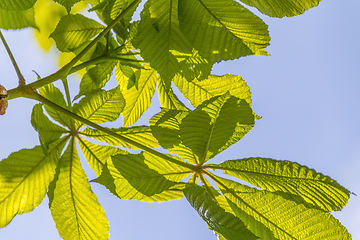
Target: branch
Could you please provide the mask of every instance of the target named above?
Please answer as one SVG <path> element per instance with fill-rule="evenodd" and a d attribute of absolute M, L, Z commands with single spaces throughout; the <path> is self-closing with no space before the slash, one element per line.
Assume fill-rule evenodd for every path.
<path fill-rule="evenodd" d="M 35 89 L 39 88 L 60 79 L 64 79 L 70 74 L 74 72 L 79 70 L 79 66 L 83 67 L 93 64 L 93 63 L 86 65 L 80 64 L 74 67 L 74 66 L 86 53 L 88 51 L 103 37 L 116 25 L 116 23 L 120 21 L 132 8 L 142 0 L 134 0 L 127 8 L 104 29 L 95 39 L 91 41 L 92 42 L 76 56 L 66 65 L 60 69 L 56 72 L 48 76 L 37 81 L 27 85 L 23 84 L 22 87 L 25 87 Z M 16 88 L 14 89 L 8 90 L 9 95 L 9 99 L 13 99 L 19 97 L 24 97 L 24 93 L 23 88 Z M 93 60 L 90 60 L 89 63 Z"/>
<path fill-rule="evenodd" d="M 32 92 L 27 92 L 27 97 L 41 102 L 51 107 L 56 110 L 65 114 L 71 117 L 72 118 L 82 122 L 87 125 L 99 130 L 116 138 L 126 142 L 146 151 L 154 155 L 176 164 L 190 169 L 193 170 L 194 166 L 188 163 L 179 161 L 171 157 L 150 148 L 142 144 L 114 132 L 107 128 L 103 127 L 88 120 L 83 118 L 80 116 L 62 107 L 47 99 L 41 95 L 34 91 L 30 91 Z"/>
<path fill-rule="evenodd" d="M 23 75 L 22 75 L 20 70 L 12 53 L 3 35 L 1 31 L 0 32 L 0 37 L 10 58 L 13 65 L 18 76 L 19 82 L 19 86 L 22 86 L 26 84 Z"/>

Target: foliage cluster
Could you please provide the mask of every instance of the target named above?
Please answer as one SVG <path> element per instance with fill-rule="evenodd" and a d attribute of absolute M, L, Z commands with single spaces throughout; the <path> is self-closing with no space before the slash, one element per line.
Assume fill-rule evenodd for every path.
<path fill-rule="evenodd" d="M 23 97 L 39 100 L 32 110 L 31 122 L 39 137 L 40 145 L 30 149 L 23 149 L 11 154 L 0 162 L 0 227 L 6 227 L 16 215 L 32 211 L 48 196 L 50 210 L 60 236 L 64 239 L 109 239 L 109 225 L 104 211 L 99 202 L 81 165 L 76 146 L 79 145 L 88 163 L 98 177 L 91 181 L 103 185 L 113 194 L 121 199 L 155 202 L 168 201 L 184 197 L 220 239 L 351 239 L 350 233 L 330 214 L 345 207 L 349 197 L 349 191 L 327 176 L 293 162 L 262 158 L 227 160 L 217 164 L 207 162 L 238 141 L 248 133 L 260 117 L 252 111 L 250 89 L 241 77 L 229 74 L 222 76 L 211 75 L 212 64 L 251 55 L 268 55 L 265 49 L 269 44 L 270 39 L 266 24 L 245 6 L 250 6 L 271 17 L 293 17 L 319 4 L 318 0 L 245 0 L 240 3 L 233 0 L 147 0 L 141 12 L 141 20 L 131 20 L 141 0 L 89 0 L 90 10 L 96 13 L 101 23 L 76 12 L 86 5 L 77 0 L 0 0 L 0 29 L 36 28 L 39 43 L 46 49 L 50 49 L 53 40 L 60 52 L 73 54 L 73 58 L 55 73 L 26 84 L 4 38 L 0 35 L 19 75 L 19 87 L 0 93 L 0 112 L 5 113 L 8 99 Z M 161 106 L 160 112 L 151 117 L 148 126 L 134 125 L 150 104 L 156 89 Z M 85 68 L 77 95 L 70 100 L 67 76 Z M 115 129 L 105 128 L 101 124 L 117 120 L 122 115 L 123 126 Z M 114 71 L 118 86 L 109 90 L 103 90 Z M 175 85 L 192 106 L 182 103 L 173 90 Z M 248 183 L 247 185 L 218 176 L 218 171 Z M 64 94 L 51 83 L 61 79 L 65 89 Z M 143 149 L 139 154 L 131 153 L 131 149 Z"/>

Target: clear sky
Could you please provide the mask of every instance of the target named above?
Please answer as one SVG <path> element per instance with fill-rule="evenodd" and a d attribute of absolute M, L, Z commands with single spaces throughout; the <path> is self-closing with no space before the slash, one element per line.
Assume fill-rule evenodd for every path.
<path fill-rule="evenodd" d="M 254 112 L 264 117 L 257 121 L 253 130 L 237 143 L 215 158 L 213 162 L 248 157 L 266 157 L 282 160 L 291 160 L 307 166 L 333 178 L 345 187 L 359 196 L 352 196 L 344 211 L 333 213 L 348 229 L 354 239 L 360 239 L 360 141 L 360 129 L 359 125 L 360 113 L 360 13 L 360 1 L 350 0 L 337 1 L 323 0 L 319 6 L 298 17 L 277 19 L 261 16 L 269 26 L 271 44 L 267 49 L 271 57 L 250 56 L 233 61 L 223 62 L 213 67 L 213 74 L 222 75 L 228 73 L 242 76 L 251 88 Z M 110 239 L 135 239 L 180 240 L 217 239 L 203 221 L 184 199 L 159 204 L 155 203 L 151 204 L 117 199 L 100 185 L 93 183 L 92 187 L 105 211 L 110 223 Z M 0 117 L 1 136 L 0 141 L 0 159 L 6 158 L 10 153 L 23 148 L 31 148 L 39 144 L 37 134 L 30 124 L 32 107 L 36 102 L 32 100 L 18 98 L 9 102 L 9 107 L 6 114 Z M 23 31 L 3 31 L 25 77 L 29 82 L 37 79 L 32 69 L 43 77 L 57 70 L 55 51 L 43 52 L 34 40 L 32 29 Z M 0 229 L 0 239 L 24 240 L 60 239 L 49 211 L 47 196 L 42 204 L 32 212 L 18 216 L 4 229 Z M 9 89 L 16 87 L 17 77 L 3 47 L 0 45 L 0 84 Z M 147 124 L 149 116 L 159 111 L 159 106 L 155 103 L 140 120 L 139 124 Z M 73 95 L 77 93 L 77 80 L 71 78 Z M 94 173 L 83 163 L 90 179 L 96 178 Z M 120 127 L 117 121 L 112 127 Z M 153 100 L 157 102 L 157 95 Z"/>

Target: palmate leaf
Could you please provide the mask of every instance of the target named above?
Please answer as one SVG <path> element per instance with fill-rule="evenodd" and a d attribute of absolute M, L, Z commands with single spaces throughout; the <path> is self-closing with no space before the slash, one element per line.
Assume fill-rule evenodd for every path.
<path fill-rule="evenodd" d="M 302 14 L 307 10 L 318 5 L 321 0 L 265 0 L 261 1 L 253 0 L 239 0 L 242 2 L 250 6 L 255 7 L 261 12 L 271 17 L 278 17 L 280 18 L 285 16 L 290 17 Z"/>
<path fill-rule="evenodd" d="M 49 36 L 55 40 L 57 48 L 61 51 L 68 52 L 84 43 L 84 42 L 88 41 L 103 30 L 105 27 L 97 22 L 82 15 L 78 14 L 73 15 L 69 14 L 62 17 L 53 33 Z"/>
<path fill-rule="evenodd" d="M 206 79 L 200 81 L 196 79 L 190 82 L 183 78 L 179 76 L 174 77 L 173 82 L 177 87 L 190 102 L 193 106 L 197 107 L 206 100 L 208 100 L 215 96 L 222 95 L 228 92 L 233 96 L 246 100 L 251 105 L 251 94 L 249 86 L 246 83 L 240 76 L 235 76 L 230 74 L 226 74 L 228 75 L 220 76 L 211 75 Z"/>
<path fill-rule="evenodd" d="M 156 138 L 152 134 L 150 127 L 146 126 L 135 126 L 133 127 L 113 129 L 109 129 L 116 133 L 134 141 L 140 142 L 145 146 L 152 148 L 158 148 L 158 142 Z M 87 128 L 79 133 L 85 136 L 91 138 L 107 143 L 114 146 L 120 146 L 129 149 L 138 149 L 138 147 L 131 144 L 123 140 L 121 140 L 115 137 L 103 132 L 96 129 Z"/>
<path fill-rule="evenodd" d="M 253 233 L 262 239 L 275 239 L 284 240 L 282 239 L 320 240 L 327 239 L 325 240 L 351 239 L 351 236 L 338 220 L 333 217 L 330 213 L 317 209 L 301 200 L 295 196 L 285 193 L 281 193 L 275 194 L 270 192 L 257 190 L 243 185 L 239 183 L 217 177 L 217 181 L 218 185 L 227 199 L 235 215 L 246 224 Z"/>
<path fill-rule="evenodd" d="M 86 175 L 81 167 L 80 160 L 77 154 L 75 140 L 76 139 L 72 138 L 66 150 L 62 156 L 56 171 L 56 176 L 53 182 L 51 183 L 48 194 L 49 198 L 49 204 L 52 216 L 54 220 L 60 236 L 65 240 L 104 239 L 108 239 L 109 235 L 109 225 L 103 209 L 99 203 L 96 196 L 92 191 Z"/>
<path fill-rule="evenodd" d="M 8 30 L 9 29 L 20 29 L 30 27 L 36 27 L 35 21 L 34 10 L 33 8 L 27 9 L 29 10 L 19 11 L 15 11 L 5 10 L 1 8 L 0 9 L 0 28 Z"/>
<path fill-rule="evenodd" d="M 15 1 L 11 0 L 1 0 L 0 3 L 0 8 L 4 10 L 18 11 L 25 10 L 26 10 L 30 8 L 35 4 L 37 0 L 19 0 Z"/>
<path fill-rule="evenodd" d="M 232 240 L 245 239 L 247 240 L 258 239 L 258 237 L 252 233 L 242 221 L 231 213 L 225 211 L 213 197 L 202 187 L 195 185 L 188 185 L 184 190 L 184 194 L 190 204 L 198 213 L 204 220 L 212 230 L 213 230 L 218 234 L 220 239 Z M 218 192 L 214 191 L 214 193 Z"/>
<path fill-rule="evenodd" d="M 236 98 L 227 93 L 226 94 L 212 98 L 206 101 L 193 111 L 186 116 L 182 121 L 179 133 L 182 144 L 191 149 L 197 159 L 202 164 L 241 139 L 245 134 L 251 130 L 254 125 L 254 114 L 249 104 L 244 100 Z"/>
<path fill-rule="evenodd" d="M 48 119 L 48 118 L 43 112 L 42 104 L 36 104 L 33 108 L 31 119 L 31 123 L 35 130 L 38 132 L 41 145 L 43 148 L 45 155 L 47 152 L 48 148 L 50 144 L 51 143 L 57 140 L 61 137 L 61 135 L 67 132 L 66 130 L 58 125 L 55 124 Z"/>
<path fill-rule="evenodd" d="M 122 199 L 134 199 L 149 202 L 159 202 L 182 198 L 184 193 L 182 191 L 185 186 L 185 183 L 179 183 L 180 180 L 188 176 L 190 173 L 189 169 L 182 167 L 158 157 L 153 156 L 143 151 L 141 154 L 129 154 L 125 155 L 121 154 L 112 157 L 112 161 L 108 161 L 100 177 L 94 180 L 93 181 L 101 184 L 108 188 L 115 195 Z"/>
<path fill-rule="evenodd" d="M 102 90 L 90 93 L 82 99 L 80 101 L 78 104 L 74 105 L 73 110 L 76 114 L 97 124 L 106 122 L 110 122 L 116 120 L 119 116 L 123 109 L 125 105 L 125 101 L 118 86 L 108 91 Z M 79 128 L 84 124 L 80 122 L 76 122 L 76 128 Z"/>
<path fill-rule="evenodd" d="M 170 82 L 174 75 L 180 71 L 181 66 L 180 62 L 184 61 L 187 58 L 192 57 L 192 46 L 188 40 L 180 30 L 178 19 L 178 0 L 150 0 L 147 1 L 141 14 L 141 20 L 138 29 L 138 35 L 133 41 L 134 47 L 141 49 L 141 55 L 145 61 L 149 62 L 152 68 L 156 69 L 165 81 Z"/>
<path fill-rule="evenodd" d="M 331 178 L 306 167 L 293 162 L 285 161 L 278 161 L 266 158 L 249 158 L 245 159 L 225 161 L 219 165 L 225 173 L 238 178 L 263 189 L 273 192 L 287 192 L 302 197 L 305 201 L 321 208 L 327 211 L 341 210 L 346 204 L 349 198 L 349 191 L 344 188 Z"/>
<path fill-rule="evenodd" d="M 4 159 L 0 162 L 0 228 L 4 228 L 13 218 L 16 214 L 20 214 L 30 212 L 40 204 L 45 196 L 47 190 L 50 183 L 54 178 L 56 166 L 62 150 L 65 144 L 67 139 L 66 138 L 58 140 L 51 145 L 46 156 L 41 147 L 37 146 L 32 149 L 23 149 L 17 152 L 10 154 L 8 158 Z"/>
<path fill-rule="evenodd" d="M 65 101 L 64 97 L 60 90 L 57 88 L 52 84 L 49 84 L 39 89 L 39 93 L 43 96 L 49 100 L 66 109 L 67 109 L 67 105 Z M 64 126 L 68 127 L 70 129 L 72 119 L 69 116 L 57 111 L 49 106 L 46 105 L 44 106 L 46 111 L 50 116 L 50 117 Z"/>
<path fill-rule="evenodd" d="M 153 97 L 156 87 L 157 77 L 157 72 L 152 69 L 141 69 L 137 87 L 134 86 L 127 90 L 127 84 L 119 84 L 121 88 L 121 91 L 126 101 L 126 105 L 123 111 L 123 123 L 124 127 L 131 125 L 137 121 L 146 109 L 150 106 L 151 102 L 151 98 Z"/>
<path fill-rule="evenodd" d="M 88 141 L 82 138 L 78 138 L 78 141 L 81 149 L 86 159 L 90 166 L 95 172 L 98 177 L 101 173 L 103 168 L 106 163 L 106 162 L 111 160 L 111 156 L 116 155 L 121 153 L 125 154 L 126 153 L 124 150 L 120 150 L 119 148 L 108 146 L 95 144 Z"/>
<path fill-rule="evenodd" d="M 199 52 L 200 55 L 205 58 L 211 63 L 234 59 L 244 56 L 256 54 L 259 55 L 268 55 L 264 50 L 269 44 L 270 39 L 266 24 L 259 18 L 238 3 L 232 0 L 181 0 L 178 7 L 179 13 L 179 24 L 181 31 L 187 34 L 187 37 L 193 45 Z"/>

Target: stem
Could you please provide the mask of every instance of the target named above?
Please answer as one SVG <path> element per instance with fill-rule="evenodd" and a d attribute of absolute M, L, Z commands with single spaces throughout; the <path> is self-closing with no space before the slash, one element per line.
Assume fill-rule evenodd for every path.
<path fill-rule="evenodd" d="M 81 117 L 81 116 L 78 115 L 73 113 L 66 109 L 54 103 L 42 96 L 36 92 L 32 91 L 34 92 L 29 92 L 28 96 L 26 97 L 37 100 L 51 107 L 56 110 L 65 114 L 71 117 L 72 118 L 82 122 L 87 125 L 99 130 L 116 138 L 126 142 L 146 151 L 152 154 L 162 158 L 166 160 L 176 164 L 187 168 L 193 170 L 194 166 L 188 163 L 179 161 L 164 154 L 150 148 L 142 144 L 132 140 L 126 137 L 116 133 L 107 128 L 101 126 Z"/>
<path fill-rule="evenodd" d="M 1 31 L 0 32 L 0 37 L 10 58 L 13 65 L 18 76 L 19 82 L 19 86 L 26 85 L 25 80 L 22 74 L 11 51 Z"/>

